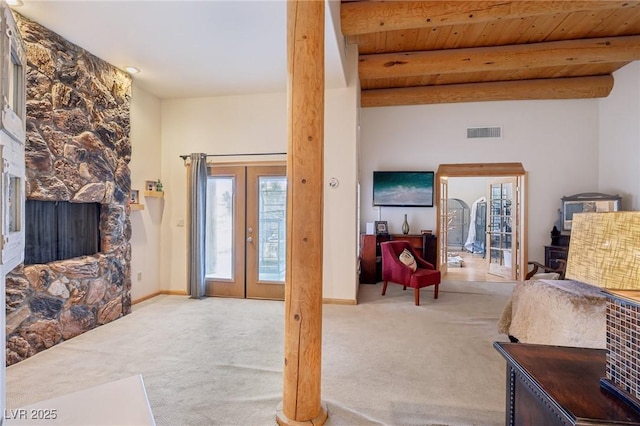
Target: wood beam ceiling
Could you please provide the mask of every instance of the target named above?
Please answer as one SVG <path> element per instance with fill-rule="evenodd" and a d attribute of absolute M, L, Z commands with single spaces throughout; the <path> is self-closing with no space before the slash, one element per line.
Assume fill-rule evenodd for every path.
<path fill-rule="evenodd" d="M 547 99 L 575 99 L 607 97 L 613 86 L 612 72 L 635 60 L 640 60 L 640 0 L 617 1 L 613 0 L 597 1 L 560 0 L 550 1 L 517 0 L 485 1 L 436 1 L 343 1 L 341 8 L 342 31 L 349 41 L 360 44 L 359 73 L 362 90 L 362 106 L 375 106 L 506 100 Z"/>
<path fill-rule="evenodd" d="M 361 94 L 361 107 L 370 107 L 467 102 L 519 100 L 570 99 L 579 99 L 605 97 L 609 94 L 613 86 L 613 78 L 610 74 L 602 76 L 508 81 L 494 82 L 411 87 L 385 89 L 363 90 Z"/>
<path fill-rule="evenodd" d="M 344 35 L 348 36 L 386 31 L 477 23 L 560 13 L 627 8 L 638 6 L 638 1 L 591 1 L 557 0 L 555 1 L 456 1 L 452 2 L 432 1 L 344 2 L 341 7 L 341 27 Z"/>
<path fill-rule="evenodd" d="M 541 67 L 616 62 L 629 62 L 640 59 L 640 36 L 628 36 L 551 42 L 503 46 L 499 46 L 415 52 L 409 52 L 369 55 L 361 55 L 359 59 L 359 74 L 361 79 L 395 78 L 420 75 L 505 70 Z"/>

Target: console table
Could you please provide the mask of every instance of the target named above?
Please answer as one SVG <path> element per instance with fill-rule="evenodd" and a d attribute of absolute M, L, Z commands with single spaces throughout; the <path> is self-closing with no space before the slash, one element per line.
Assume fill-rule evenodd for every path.
<path fill-rule="evenodd" d="M 432 264 L 437 268 L 437 238 L 432 234 L 420 234 L 416 235 L 392 234 L 380 235 L 366 234 L 362 234 L 360 241 L 360 283 L 375 284 L 381 280 L 381 260 L 380 243 L 385 241 L 396 240 L 400 240 L 407 241 L 412 247 L 423 259 Z"/>
<path fill-rule="evenodd" d="M 640 412 L 636 411 L 621 399 L 600 388 L 600 379 L 605 376 L 606 360 L 606 350 L 585 348 L 494 342 L 494 347 L 507 361 L 506 425 L 543 425 L 547 426 L 560 425 L 640 425 Z"/>

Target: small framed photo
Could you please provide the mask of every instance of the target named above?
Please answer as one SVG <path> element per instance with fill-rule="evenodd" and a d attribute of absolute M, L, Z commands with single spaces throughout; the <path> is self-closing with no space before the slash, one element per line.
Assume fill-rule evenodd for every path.
<path fill-rule="evenodd" d="M 376 235 L 384 235 L 388 234 L 388 226 L 387 221 L 375 221 L 375 229 Z"/>
<path fill-rule="evenodd" d="M 130 204 L 138 204 L 139 202 L 139 191 L 137 190 L 131 190 L 130 193 Z"/>

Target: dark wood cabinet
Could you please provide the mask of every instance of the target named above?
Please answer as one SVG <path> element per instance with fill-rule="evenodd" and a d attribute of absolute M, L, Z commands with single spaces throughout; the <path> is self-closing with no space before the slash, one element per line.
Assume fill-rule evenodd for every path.
<path fill-rule="evenodd" d="M 568 255 L 568 247 L 558 246 L 545 246 L 545 266 L 550 268 L 557 269 L 561 269 L 565 267 L 559 263 L 558 264 L 558 260 L 566 260 Z"/>
<path fill-rule="evenodd" d="M 408 242 L 415 251 L 417 253 L 422 256 L 422 235 L 410 235 L 398 234 L 394 234 L 390 235 L 390 239 L 398 241 L 404 241 Z"/>
<path fill-rule="evenodd" d="M 360 283 L 375 284 L 380 281 L 381 273 L 381 265 L 380 242 L 389 240 L 388 236 L 365 234 L 361 234 L 360 251 Z"/>
<path fill-rule="evenodd" d="M 436 258 L 437 254 L 437 240 L 435 236 L 431 234 L 413 235 L 396 234 L 380 235 L 362 234 L 360 242 L 360 283 L 375 284 L 381 280 L 381 260 L 380 243 L 384 241 L 395 240 L 401 240 L 409 242 L 413 249 L 423 257 L 427 261 L 431 263 L 437 268 Z"/>
<path fill-rule="evenodd" d="M 566 261 L 568 254 L 570 235 L 561 235 L 556 238 L 556 242 L 552 241 L 552 245 L 545 246 L 545 266 L 550 268 L 557 269 L 563 269 L 565 265 L 558 263 L 558 260 L 562 260 Z"/>
<path fill-rule="evenodd" d="M 640 413 L 615 395 L 601 388 L 600 379 L 605 376 L 606 360 L 606 350 L 585 348 L 495 342 L 494 347 L 507 360 L 506 395 L 506 425 L 543 425 L 547 426 L 562 425 L 640 425 Z"/>
<path fill-rule="evenodd" d="M 437 244 L 437 238 L 432 234 L 422 234 L 422 243 L 423 241 L 422 250 L 422 255 L 423 259 L 427 261 L 433 265 L 437 270 L 439 267 L 437 260 L 438 247 Z"/>

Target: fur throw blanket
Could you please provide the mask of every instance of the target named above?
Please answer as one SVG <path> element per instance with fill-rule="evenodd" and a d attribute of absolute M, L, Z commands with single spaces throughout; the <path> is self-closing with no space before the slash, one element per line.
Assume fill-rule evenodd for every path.
<path fill-rule="evenodd" d="M 502 315 L 498 323 L 498 332 L 514 337 L 523 343 L 595 348 L 606 348 L 606 296 L 599 287 L 571 280 L 532 280 L 518 283 L 504 308 Z"/>

